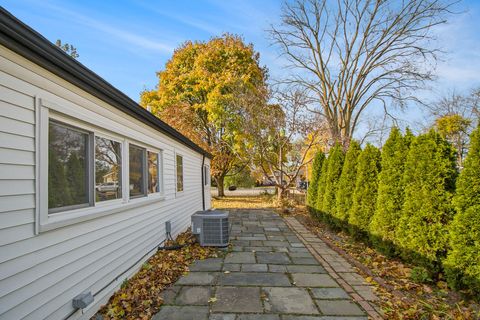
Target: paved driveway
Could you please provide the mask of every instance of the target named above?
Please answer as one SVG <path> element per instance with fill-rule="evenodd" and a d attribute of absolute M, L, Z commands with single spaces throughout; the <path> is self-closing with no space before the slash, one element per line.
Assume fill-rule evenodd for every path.
<path fill-rule="evenodd" d="M 154 319 L 169 319 L 182 320 L 193 319 L 204 320 L 208 319 L 249 320 L 257 319 L 274 320 L 288 320 L 367 319 L 367 311 L 375 317 L 375 312 L 367 301 L 377 299 L 363 280 L 347 262 L 317 238 L 310 234 L 295 220 L 285 220 L 273 212 L 264 210 L 237 210 L 230 212 L 232 250 L 225 258 L 209 259 L 197 262 L 189 268 L 191 272 L 178 280 L 173 287 L 164 293 L 165 304 Z M 318 250 L 322 250 L 326 260 L 319 256 Z M 354 284 L 361 289 L 353 290 Z"/>
<path fill-rule="evenodd" d="M 237 190 L 233 191 L 229 191 L 227 187 L 224 191 L 226 196 L 258 196 L 267 193 L 271 194 L 275 194 L 275 188 L 273 187 L 257 187 L 255 188 L 238 188 Z M 214 197 L 218 196 L 218 189 L 216 188 L 211 188 L 211 195 Z"/>

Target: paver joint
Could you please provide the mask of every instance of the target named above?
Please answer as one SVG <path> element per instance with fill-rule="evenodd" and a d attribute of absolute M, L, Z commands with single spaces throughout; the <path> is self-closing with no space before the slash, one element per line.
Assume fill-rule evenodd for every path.
<path fill-rule="evenodd" d="M 190 268 L 190 272 L 182 277 L 170 288 L 163 293 L 164 305 L 153 319 L 176 320 L 252 320 L 256 319 L 275 320 L 302 320 L 345 319 L 349 320 L 366 319 L 374 311 L 368 301 L 374 301 L 376 297 L 371 289 L 346 261 L 317 237 L 311 233 L 292 217 L 284 219 L 271 210 L 230 210 L 230 234 L 232 249 L 224 258 L 209 259 L 195 262 Z"/>

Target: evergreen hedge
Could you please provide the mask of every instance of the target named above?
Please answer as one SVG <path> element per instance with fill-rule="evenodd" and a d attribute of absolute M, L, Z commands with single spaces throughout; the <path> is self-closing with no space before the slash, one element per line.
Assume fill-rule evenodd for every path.
<path fill-rule="evenodd" d="M 457 183 L 456 195 L 453 200 L 457 213 L 450 227 L 450 250 L 444 264 L 448 282 L 451 287 L 456 288 L 468 289 L 480 295 L 480 126 L 472 134 L 470 140 L 470 148 L 464 163 L 464 167 L 459 176 Z"/>
<path fill-rule="evenodd" d="M 335 144 L 335 145 L 330 151 L 328 159 L 328 165 L 325 184 L 325 188 L 322 206 L 322 211 L 330 217 L 335 210 L 336 198 L 335 199 L 339 179 L 342 171 L 344 159 L 345 156 L 343 151 L 343 147 L 339 144 Z"/>
<path fill-rule="evenodd" d="M 386 254 L 391 255 L 395 253 L 395 249 L 393 245 L 395 242 L 395 230 L 402 208 L 404 200 L 404 187 L 403 178 L 406 160 L 411 140 L 414 138 L 409 129 L 404 137 L 398 127 L 394 127 L 391 131 L 389 137 L 382 148 L 381 159 L 381 172 L 379 173 L 378 194 L 376 209 L 369 226 L 372 242 L 377 249 Z"/>
<path fill-rule="evenodd" d="M 341 175 L 338 183 L 338 187 L 336 197 L 336 210 L 333 214 L 337 221 L 338 227 L 344 227 L 348 220 L 348 213 L 352 206 L 353 194 L 355 188 L 357 168 L 357 163 L 361 150 L 359 143 L 354 140 L 352 140 L 347 151 Z"/>
<path fill-rule="evenodd" d="M 429 133 L 418 136 L 412 143 L 406 160 L 404 177 L 405 191 L 405 199 L 395 236 L 397 241 L 401 248 L 403 258 L 425 267 L 430 271 L 438 271 L 439 261 L 445 254 L 448 242 L 448 224 L 453 217 L 454 211 L 451 201 L 455 186 L 455 179 L 457 174 L 455 152 L 451 145 L 432 129 Z"/>
<path fill-rule="evenodd" d="M 317 197 L 314 208 L 317 213 L 320 213 L 322 210 L 323 200 L 325 192 L 326 176 L 327 176 L 328 164 L 330 160 L 330 157 L 326 157 L 323 162 L 322 164 L 320 176 L 318 182 L 317 193 Z"/>
<path fill-rule="evenodd" d="M 307 197 L 307 205 L 311 208 L 315 208 L 317 198 L 317 194 L 322 165 L 325 159 L 325 154 L 322 152 L 318 152 L 315 156 L 312 165 L 311 180 L 308 186 Z"/>
<path fill-rule="evenodd" d="M 368 143 L 365 148 L 360 154 L 358 159 L 356 180 L 354 193 L 353 196 L 352 207 L 349 213 L 349 225 L 350 223 L 352 233 L 358 235 L 368 232 L 368 228 L 371 219 L 375 211 L 378 187 L 378 174 L 380 171 L 380 164 L 381 154 L 379 149 Z"/>

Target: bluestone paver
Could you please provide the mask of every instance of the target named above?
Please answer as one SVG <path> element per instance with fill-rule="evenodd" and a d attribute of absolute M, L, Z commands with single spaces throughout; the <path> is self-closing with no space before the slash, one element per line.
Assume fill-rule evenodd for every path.
<path fill-rule="evenodd" d="M 337 315 L 346 316 L 351 315 L 356 316 L 361 315 L 365 315 L 365 312 L 361 310 L 359 306 L 353 302 L 348 300 L 316 300 L 318 306 L 324 315 Z"/>
<path fill-rule="evenodd" d="M 176 284 L 179 285 L 212 285 L 216 279 L 217 275 L 216 273 L 206 272 L 190 272 L 190 273 L 182 277 L 178 280 Z"/>
<path fill-rule="evenodd" d="M 311 288 L 312 296 L 317 299 L 349 299 L 349 295 L 343 289 L 339 288 Z"/>
<path fill-rule="evenodd" d="M 204 287 L 195 286 L 193 287 L 182 287 L 175 300 L 175 303 L 179 305 L 207 305 L 209 300 L 211 296 L 211 288 L 206 286 Z"/>
<path fill-rule="evenodd" d="M 265 301 L 266 309 L 272 312 L 281 313 L 315 314 L 319 313 L 307 290 L 300 288 L 263 288 L 269 300 Z"/>
<path fill-rule="evenodd" d="M 196 261 L 189 267 L 190 271 L 219 271 L 222 269 L 223 259 L 218 258 L 216 259 L 209 259 Z"/>
<path fill-rule="evenodd" d="M 216 300 L 212 306 L 212 311 L 217 312 L 236 312 L 240 313 L 253 312 L 263 312 L 263 308 L 260 296 L 260 288 L 254 287 L 218 287 L 215 296 Z"/>
<path fill-rule="evenodd" d="M 208 319 L 208 315 L 209 311 L 208 307 L 204 306 L 163 306 L 159 312 L 151 319 L 154 320 L 204 320 Z"/>
<path fill-rule="evenodd" d="M 291 275 L 295 285 L 299 287 L 339 287 L 338 283 L 328 274 L 322 274 L 300 273 L 292 273 Z"/>
<path fill-rule="evenodd" d="M 219 285 L 228 286 L 291 286 L 290 282 L 287 276 L 283 274 L 275 273 L 251 273 L 234 272 L 227 274 L 222 274 L 219 276 L 218 283 Z"/>
<path fill-rule="evenodd" d="M 283 219 L 270 210 L 230 210 L 230 251 L 224 258 L 215 258 L 194 262 L 190 267 L 190 272 L 182 277 L 171 287 L 162 293 L 164 304 L 158 313 L 154 316 L 153 320 L 338 320 L 355 320 L 366 319 L 366 312 L 353 300 L 363 294 L 365 298 L 374 299 L 374 294 L 348 262 L 331 249 L 320 239 L 310 233 L 298 223 L 292 226 L 292 218 Z M 348 291 L 341 287 L 345 283 L 355 286 L 358 294 L 350 296 Z M 331 271 L 343 272 L 332 276 Z M 323 257 L 318 262 L 314 255 Z"/>

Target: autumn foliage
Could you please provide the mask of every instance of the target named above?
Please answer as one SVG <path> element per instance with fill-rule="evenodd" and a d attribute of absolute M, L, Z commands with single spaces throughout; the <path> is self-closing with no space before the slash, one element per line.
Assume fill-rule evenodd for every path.
<path fill-rule="evenodd" d="M 175 241 L 179 244 L 187 244 L 179 250 L 165 251 L 159 251 L 146 262 L 143 265 L 140 271 L 131 278 L 124 281 L 121 287 L 110 299 L 107 305 L 103 306 L 99 312 L 105 320 L 116 319 L 150 319 L 154 314 L 158 312 L 163 302 L 161 295 L 162 291 L 177 280 L 181 276 L 188 271 L 188 267 L 193 261 L 217 256 L 217 250 L 212 248 L 202 247 L 198 244 L 191 241 L 191 233 L 187 231 L 179 235 Z"/>
<path fill-rule="evenodd" d="M 206 42 L 197 42 L 187 41 L 177 49 L 162 71 L 158 72 L 159 83 L 156 89 L 141 92 L 141 105 L 150 108 L 155 115 L 210 152 L 213 156 L 211 169 L 221 193 L 223 192 L 223 181 L 226 175 L 242 166 L 240 154 L 245 151 L 249 137 L 244 132 L 246 118 L 250 120 L 249 114 L 261 115 L 265 110 L 267 95 L 266 80 L 268 71 L 259 64 L 259 55 L 252 46 L 245 44 L 241 37 L 229 34 L 219 37 L 215 37 Z"/>

